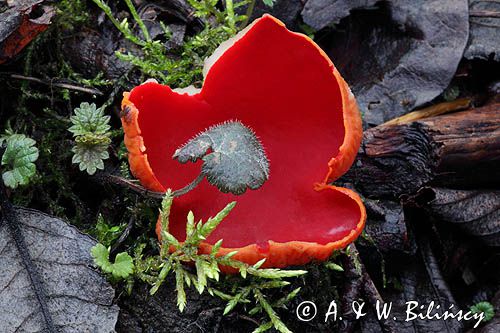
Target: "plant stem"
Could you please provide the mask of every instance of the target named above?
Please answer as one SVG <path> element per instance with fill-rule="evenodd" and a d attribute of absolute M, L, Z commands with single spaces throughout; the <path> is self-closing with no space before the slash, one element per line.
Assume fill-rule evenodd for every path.
<path fill-rule="evenodd" d="M 110 7 L 105 3 L 101 0 L 92 0 L 106 15 L 119 31 L 123 34 L 125 38 L 136 44 L 140 46 L 145 46 L 146 43 L 135 36 L 132 33 L 128 28 L 124 26 L 114 17 Z"/>
<path fill-rule="evenodd" d="M 229 25 L 231 29 L 236 30 L 235 23 L 234 10 L 233 5 L 233 1 L 231 0 L 226 0 L 225 2 L 226 4 L 226 8 L 228 25 Z"/>
<path fill-rule="evenodd" d="M 3 220 L 5 220 L 13 238 L 17 249 L 30 279 L 32 287 L 39 304 L 45 322 L 46 328 L 49 333 L 56 333 L 57 331 L 54 325 L 52 317 L 47 305 L 47 295 L 43 286 L 37 270 L 34 265 L 23 235 L 19 226 L 20 223 L 17 216 L 14 208 L 8 199 L 7 193 L 2 179 L 0 177 L 0 204 Z M 4 153 L 0 152 L 0 157 Z"/>
<path fill-rule="evenodd" d="M 246 27 L 248 24 L 251 16 L 254 10 L 255 6 L 255 4 L 256 0 L 251 0 L 251 1 L 248 6 L 247 9 L 245 16 L 246 16 L 245 20 L 242 22 L 241 27 L 242 28 Z"/>
<path fill-rule="evenodd" d="M 125 186 L 140 194 L 145 195 L 152 198 L 158 199 L 162 199 L 164 195 L 164 192 L 159 192 L 151 191 L 138 184 L 137 184 L 132 181 L 115 175 L 107 174 L 102 174 L 99 178 L 103 179 L 111 183 Z"/>
<path fill-rule="evenodd" d="M 143 35 L 147 42 L 151 42 L 152 41 L 148 31 L 147 28 L 142 20 L 139 15 L 131 1 L 132 0 L 124 0 L 128 7 L 134 19 L 139 26 L 142 31 Z"/>
<path fill-rule="evenodd" d="M 205 174 L 201 173 L 193 180 L 193 181 L 184 187 L 178 190 L 173 191 L 172 194 L 173 197 L 178 197 L 187 193 L 197 187 L 205 177 Z"/>
<path fill-rule="evenodd" d="M 132 181 L 115 175 L 108 174 L 104 174 L 97 178 L 103 179 L 111 183 L 125 186 L 138 193 L 155 199 L 161 199 L 165 196 L 165 192 L 157 192 L 149 190 L 138 184 Z M 185 194 L 189 192 L 198 186 L 205 177 L 204 173 L 200 173 L 193 181 L 184 187 L 178 190 L 172 191 L 172 197 L 178 197 Z"/>
<path fill-rule="evenodd" d="M 28 81 L 37 83 L 45 85 L 52 87 L 56 87 L 58 88 L 72 90 L 89 94 L 94 95 L 98 95 L 100 96 L 105 95 L 101 91 L 94 88 L 89 88 L 69 83 L 55 82 L 51 81 L 46 81 L 38 78 L 16 74 L 11 74 L 9 78 Z"/>

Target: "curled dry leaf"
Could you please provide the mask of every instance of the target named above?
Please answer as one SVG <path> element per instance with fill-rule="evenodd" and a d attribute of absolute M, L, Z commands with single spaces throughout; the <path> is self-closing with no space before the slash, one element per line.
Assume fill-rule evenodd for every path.
<path fill-rule="evenodd" d="M 47 303 L 55 325 L 61 332 L 113 332 L 118 314 L 118 307 L 113 305 L 114 291 L 104 277 L 91 267 L 93 262 L 89 251 L 96 242 L 61 220 L 37 211 L 19 208 L 16 212 L 29 252 L 40 274 L 48 299 Z M 0 225 L 0 288 L 0 331 L 5 333 L 14 332 L 44 332 L 44 322 L 29 279 L 6 223 L 2 221 Z"/>

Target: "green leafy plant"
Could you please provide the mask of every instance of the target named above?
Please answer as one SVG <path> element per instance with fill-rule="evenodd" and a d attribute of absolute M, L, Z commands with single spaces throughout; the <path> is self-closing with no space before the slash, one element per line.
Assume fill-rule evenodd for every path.
<path fill-rule="evenodd" d="M 123 0 L 127 7 L 135 23 L 141 31 L 141 37 L 134 32 L 127 18 L 120 21 L 116 19 L 110 7 L 102 0 L 92 0 L 105 13 L 108 18 L 127 40 L 139 47 L 141 54 L 116 52 L 116 56 L 121 60 L 129 62 L 138 68 L 146 75 L 171 86 L 184 87 L 194 84 L 201 85 L 203 63 L 205 58 L 212 54 L 215 49 L 224 41 L 235 34 L 242 25 L 237 25 L 247 20 L 247 16 L 235 14 L 235 9 L 248 4 L 248 0 L 237 1 L 225 0 L 225 6 L 221 9 L 217 6 L 218 0 L 188 0 L 189 4 L 195 9 L 194 16 L 201 18 L 206 24 L 204 29 L 195 35 L 188 38 L 179 50 L 175 50 L 168 54 L 163 41 L 159 40 L 153 40 L 150 36 L 147 28 L 130 0 Z M 164 38 L 170 38 L 171 33 L 166 25 L 162 24 Z"/>
<path fill-rule="evenodd" d="M 29 138 L 22 134 L 16 134 L 8 131 L 5 136 L 0 138 L 0 148 L 5 142 L 5 151 L 2 156 L 1 161 L 1 165 L 7 167 L 7 170 L 2 173 L 2 178 L 5 185 L 11 188 L 16 188 L 20 185 L 27 185 L 36 173 L 36 167 L 34 163 L 38 158 L 39 154 L 35 140 Z"/>
<path fill-rule="evenodd" d="M 185 242 L 181 242 L 168 232 L 170 211 L 174 198 L 172 191 L 168 189 L 162 202 L 161 215 L 161 248 L 160 255 L 155 259 L 149 258 L 146 263 L 137 255 L 136 262 L 138 277 L 152 285 L 151 294 L 155 294 L 170 272 L 176 277 L 177 304 L 181 312 L 186 308 L 186 295 L 185 288 L 193 285 L 200 294 L 206 290 L 212 295 L 217 296 L 228 302 L 224 314 L 228 313 L 238 304 L 251 302 L 249 298 L 253 296 L 258 305 L 250 313 L 255 314 L 262 312 L 268 316 L 269 320 L 258 328 L 259 333 L 273 327 L 282 332 L 290 332 L 279 318 L 274 309 L 278 307 L 282 307 L 298 293 L 299 289 L 296 289 L 283 298 L 273 303 L 269 302 L 264 294 L 264 289 L 281 288 L 290 284 L 284 278 L 296 277 L 308 273 L 303 270 L 285 270 L 270 268 L 261 268 L 265 260 L 260 261 L 252 266 L 231 258 L 238 252 L 234 251 L 222 256 L 217 255 L 223 241 L 219 240 L 214 245 L 210 254 L 199 254 L 200 243 L 209 237 L 209 236 L 231 211 L 235 207 L 235 202 L 230 203 L 216 215 L 205 222 L 195 222 L 194 214 L 190 211 L 187 217 Z M 239 272 L 243 279 L 251 278 L 250 283 L 243 287 L 235 287 L 232 295 L 221 291 L 214 286 L 219 280 L 220 276 L 220 266 L 230 267 Z M 185 267 L 185 263 L 194 263 L 196 271 L 195 273 Z"/>
<path fill-rule="evenodd" d="M 110 157 L 107 150 L 111 141 L 110 136 L 110 128 L 109 121 L 110 117 L 104 115 L 104 111 L 100 108 L 96 108 L 95 104 L 91 104 L 84 102 L 80 106 L 74 110 L 74 115 L 70 118 L 72 125 L 68 130 L 72 133 L 75 140 L 75 144 L 72 150 L 74 154 L 72 162 L 79 165 L 80 170 L 86 172 L 91 175 L 95 173 L 97 169 L 104 169 L 104 160 Z"/>
<path fill-rule="evenodd" d="M 123 231 L 125 227 L 125 224 L 119 225 L 110 225 L 106 222 L 101 214 L 98 214 L 97 222 L 94 228 L 94 233 L 98 241 L 102 244 L 106 246 L 110 246 L 120 235 Z"/>
<path fill-rule="evenodd" d="M 470 308 L 471 312 L 475 314 L 478 313 L 483 313 L 484 317 L 483 322 L 487 322 L 491 320 L 495 316 L 495 312 L 494 307 L 490 302 L 484 301 L 482 302 L 477 303 Z"/>
<path fill-rule="evenodd" d="M 134 267 L 133 259 L 128 253 L 124 252 L 118 253 L 115 259 L 112 263 L 109 258 L 110 253 L 110 249 L 102 244 L 98 243 L 91 249 L 91 253 L 94 259 L 95 264 L 104 272 L 112 275 L 116 279 L 124 279 L 128 277 L 132 274 Z"/>
<path fill-rule="evenodd" d="M 264 4 L 268 6 L 269 7 L 273 7 L 276 0 L 262 0 Z"/>

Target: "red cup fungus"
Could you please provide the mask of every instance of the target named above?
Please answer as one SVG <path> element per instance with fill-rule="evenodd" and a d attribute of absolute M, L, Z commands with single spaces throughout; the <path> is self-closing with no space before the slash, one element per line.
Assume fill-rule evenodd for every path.
<path fill-rule="evenodd" d="M 200 248 L 201 253 L 209 253 L 212 246 L 218 239 L 224 239 L 219 255 L 238 250 L 233 258 L 251 264 L 266 257 L 265 267 L 282 267 L 305 264 L 313 260 L 326 260 L 334 250 L 343 248 L 356 239 L 364 227 L 366 212 L 360 197 L 353 191 L 327 184 L 344 174 L 352 164 L 360 145 L 362 134 L 361 119 L 355 99 L 346 83 L 325 53 L 307 36 L 287 30 L 283 23 L 268 14 L 255 21 L 231 40 L 224 42 L 206 62 L 204 83 L 202 89 L 173 90 L 169 87 L 152 82 L 145 83 L 124 94 L 122 105 L 122 120 L 131 171 L 146 188 L 155 191 L 183 188 L 199 174 L 202 161 L 182 165 L 171 157 L 176 149 L 196 134 L 212 125 L 228 120 L 237 119 L 254 130 L 262 143 L 270 160 L 270 177 L 261 188 L 238 196 L 222 193 L 205 179 L 196 189 L 174 200 L 170 218 L 170 232 L 179 239 L 184 239 L 186 216 L 192 209 L 196 218 L 205 220 L 216 213 L 231 201 L 237 201 L 237 205 Z"/>

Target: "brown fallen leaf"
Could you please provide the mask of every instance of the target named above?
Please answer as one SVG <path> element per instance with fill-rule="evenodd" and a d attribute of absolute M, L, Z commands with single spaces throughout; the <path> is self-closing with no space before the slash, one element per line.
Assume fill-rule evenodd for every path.
<path fill-rule="evenodd" d="M 30 42 L 40 33 L 46 30 L 50 24 L 56 12 L 54 7 L 43 5 L 44 0 L 21 0 L 19 1 L 7 1 L 7 9 L 0 13 L 0 64 L 1 64 L 13 58 Z M 40 12 L 35 12 L 35 9 L 40 9 Z"/>

